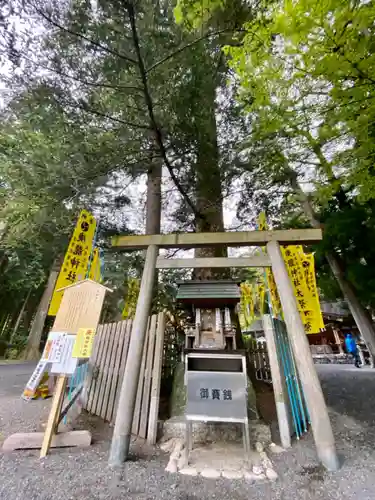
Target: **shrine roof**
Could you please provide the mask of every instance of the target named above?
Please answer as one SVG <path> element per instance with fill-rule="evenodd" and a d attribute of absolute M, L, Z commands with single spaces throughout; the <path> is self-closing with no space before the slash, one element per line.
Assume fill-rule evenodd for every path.
<path fill-rule="evenodd" d="M 186 281 L 178 282 L 177 300 L 185 302 L 187 301 L 191 302 L 212 299 L 228 300 L 231 303 L 240 301 L 240 293 L 239 282 L 231 280 L 192 280 L 190 281 Z"/>

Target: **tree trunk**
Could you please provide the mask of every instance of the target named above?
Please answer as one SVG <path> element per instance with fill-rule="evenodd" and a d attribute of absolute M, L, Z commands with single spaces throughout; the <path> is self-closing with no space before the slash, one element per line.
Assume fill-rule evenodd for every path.
<path fill-rule="evenodd" d="M 35 292 L 31 294 L 31 295 L 27 303 L 24 314 L 24 328 L 27 333 L 30 329 L 31 324 L 34 317 L 41 298 L 44 291 L 39 286 L 39 289 L 33 291 Z"/>
<path fill-rule="evenodd" d="M 50 273 L 45 290 L 43 294 L 35 315 L 28 338 L 27 344 L 23 356 L 27 360 L 34 360 L 39 359 L 40 355 L 40 350 L 39 350 L 45 321 L 48 311 L 49 306 L 53 293 L 59 272 L 57 268 L 57 261 L 55 261 Z"/>
<path fill-rule="evenodd" d="M 10 343 L 12 343 L 17 334 L 17 332 L 24 314 L 25 309 L 29 299 L 32 289 L 30 289 L 27 294 L 17 318 L 16 322 L 13 329 L 10 339 Z"/>
<path fill-rule="evenodd" d="M 161 194 L 162 168 L 162 162 L 161 158 L 157 158 L 152 161 L 153 164 L 148 171 L 147 178 L 147 190 L 146 213 L 146 224 L 145 228 L 146 234 L 160 234 L 161 228 L 161 218 L 162 198 Z M 158 293 L 158 271 L 155 269 L 153 297 L 156 297 Z M 146 250 L 143 255 L 146 259 Z"/>
<path fill-rule="evenodd" d="M 4 272 L 9 260 L 7 255 L 5 251 L 3 251 L 0 257 L 0 275 Z M 2 241 L 6 235 L 8 229 L 8 225 L 4 222 L 0 221 L 0 241 Z"/>
<path fill-rule="evenodd" d="M 375 357 L 375 330 L 369 314 L 359 301 L 356 295 L 354 287 L 347 280 L 345 276 L 345 272 L 343 263 L 340 257 L 334 251 L 325 255 L 332 272 L 338 283 L 351 313 L 360 332 L 372 356 Z M 310 221 L 311 225 L 316 228 L 322 228 L 323 226 L 316 215 L 310 202 L 307 196 L 303 191 L 298 183 L 296 175 L 291 175 L 291 184 L 294 190 L 300 199 L 303 210 Z"/>
<path fill-rule="evenodd" d="M 8 315 L 8 313 L 6 312 L 4 312 L 1 317 L 0 324 L 0 338 L 1 338 L 4 327 L 4 325 L 7 319 Z"/>
<path fill-rule="evenodd" d="M 4 322 L 2 326 L 0 337 L 4 337 L 8 327 L 9 327 L 10 321 L 11 323 L 12 315 L 9 313 L 8 313 Z"/>
<path fill-rule="evenodd" d="M 162 164 L 161 159 L 158 158 L 153 161 L 153 166 L 149 169 L 147 177 L 147 190 L 146 213 L 146 234 L 159 234 L 161 226 L 161 190 L 162 168 Z"/>
<path fill-rule="evenodd" d="M 198 210 L 202 217 L 196 220 L 196 232 L 224 232 L 222 187 L 222 182 L 219 165 L 219 150 L 217 140 L 217 129 L 215 113 L 215 89 L 212 85 L 211 94 L 205 92 L 205 102 L 201 105 L 205 107 L 205 123 L 198 126 L 197 133 L 197 140 L 198 144 L 197 148 L 196 175 L 196 205 Z M 227 249 L 224 247 L 202 248 L 195 249 L 195 257 L 223 257 L 227 255 Z M 204 268 L 195 270 L 194 279 L 213 279 L 223 275 L 225 270 L 215 269 Z"/>
<path fill-rule="evenodd" d="M 344 267 L 340 258 L 336 254 L 331 253 L 326 254 L 326 258 L 334 275 L 338 282 L 341 290 L 348 304 L 348 306 L 358 328 L 371 354 L 375 359 L 375 330 L 372 321 L 368 312 L 359 301 L 352 286 L 345 278 Z"/>

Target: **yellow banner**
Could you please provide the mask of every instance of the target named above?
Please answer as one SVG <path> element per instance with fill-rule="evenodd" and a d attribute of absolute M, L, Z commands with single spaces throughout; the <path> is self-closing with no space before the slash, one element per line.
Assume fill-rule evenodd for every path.
<path fill-rule="evenodd" d="M 92 250 L 93 240 L 96 228 L 96 221 L 92 214 L 85 210 L 82 210 L 72 237 L 69 244 L 56 284 L 52 299 L 49 308 L 48 315 L 55 316 L 59 308 L 62 298 L 63 292 L 56 292 L 60 289 L 86 278 L 89 260 Z"/>
<path fill-rule="evenodd" d="M 269 297 L 271 301 L 272 313 L 276 316 L 282 316 L 282 309 L 280 299 L 278 293 L 277 288 L 271 268 L 266 268 L 265 272 L 266 276 L 266 284 L 268 289 Z M 268 230 L 268 226 L 265 212 L 260 212 L 258 219 L 258 230 Z"/>
<path fill-rule="evenodd" d="M 255 320 L 260 319 L 264 311 L 265 291 L 264 283 L 257 283 L 251 284 L 245 283 L 241 283 L 240 287 L 241 289 L 240 312 L 240 320 L 241 328 L 246 330 Z"/>
<path fill-rule="evenodd" d="M 325 327 L 319 301 L 319 295 L 316 281 L 314 255 L 312 254 L 303 254 L 302 263 L 303 270 L 307 286 L 311 294 L 313 302 L 314 312 L 314 316 L 316 316 L 320 326 L 318 327 L 323 330 Z"/>
<path fill-rule="evenodd" d="M 315 274 L 314 269 L 311 269 L 311 259 L 306 260 L 305 255 L 301 246 L 287 246 L 281 248 L 282 253 L 284 258 L 293 287 L 302 321 L 307 334 L 319 333 L 322 328 L 324 328 L 317 291 L 314 298 L 311 288 L 307 284 L 314 282 L 316 288 Z M 306 262 L 309 262 L 309 271 L 308 280 L 306 280 L 305 270 Z"/>
<path fill-rule="evenodd" d="M 271 269 L 267 267 L 266 272 L 266 276 L 268 289 L 271 301 L 272 311 L 275 316 L 283 315 L 282 314 L 282 309 L 280 300 L 273 274 Z"/>
<path fill-rule="evenodd" d="M 281 247 L 282 254 L 287 267 L 297 301 L 299 312 L 307 334 L 318 333 L 325 328 L 320 307 L 318 291 L 316 283 L 314 260 L 313 254 L 305 254 L 301 245 Z M 269 267 L 266 271 L 267 284 L 272 306 L 273 314 L 278 315 L 282 314 L 282 308 L 272 270 Z M 268 230 L 265 212 L 260 212 L 258 220 L 258 230 Z"/>
<path fill-rule="evenodd" d="M 245 283 L 240 284 L 241 292 L 241 309 L 243 316 L 243 323 L 245 328 L 249 326 L 254 320 L 254 308 L 253 293 L 251 285 Z"/>
<path fill-rule="evenodd" d="M 75 358 L 90 358 L 93 348 L 94 341 L 96 330 L 94 329 L 80 328 L 77 333 L 75 341 L 73 346 L 72 357 Z"/>
<path fill-rule="evenodd" d="M 266 217 L 266 216 L 265 212 L 261 212 L 259 215 L 258 220 L 258 230 L 263 231 L 263 230 L 267 230 L 268 228 Z"/>
<path fill-rule="evenodd" d="M 98 248 L 95 248 L 93 252 L 93 256 L 90 268 L 89 274 L 89 278 L 94 281 L 101 283 L 102 279 L 101 274 L 101 264 L 99 250 Z"/>
<path fill-rule="evenodd" d="M 138 297 L 140 285 L 139 280 L 135 278 L 133 278 L 128 281 L 128 288 L 122 315 L 123 319 L 128 319 L 133 318 L 135 313 Z"/>

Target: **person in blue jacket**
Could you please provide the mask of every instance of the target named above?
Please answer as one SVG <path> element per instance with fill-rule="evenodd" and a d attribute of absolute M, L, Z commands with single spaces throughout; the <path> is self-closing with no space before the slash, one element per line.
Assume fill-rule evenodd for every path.
<path fill-rule="evenodd" d="M 362 367 L 361 366 L 361 361 L 358 350 L 357 344 L 355 339 L 351 333 L 347 333 L 345 336 L 345 345 L 347 352 L 353 356 L 355 362 L 355 366 L 358 368 Z"/>

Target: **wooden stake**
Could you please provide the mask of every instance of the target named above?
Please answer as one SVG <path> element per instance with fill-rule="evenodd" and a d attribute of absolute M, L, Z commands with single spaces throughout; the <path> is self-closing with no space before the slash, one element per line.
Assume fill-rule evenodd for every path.
<path fill-rule="evenodd" d="M 155 352 L 152 379 L 151 395 L 148 427 L 147 442 L 152 445 L 156 445 L 157 435 L 157 429 L 159 408 L 162 367 L 164 342 L 165 322 L 165 313 L 161 312 L 158 316 L 158 323 L 156 337 Z"/>
<path fill-rule="evenodd" d="M 282 256 L 278 241 L 272 241 L 267 244 L 267 251 L 271 261 L 272 269 L 283 309 L 289 337 L 291 342 L 309 413 L 315 442 L 319 459 L 328 470 L 335 471 L 340 468 L 331 425 L 320 382 L 313 362 L 308 341 L 298 309 L 297 303 L 287 269 Z"/>
<path fill-rule="evenodd" d="M 148 347 L 147 358 L 144 375 L 144 383 L 142 400 L 140 420 L 138 433 L 141 438 L 145 439 L 147 434 L 147 427 L 149 416 L 150 393 L 151 387 L 152 371 L 154 356 L 154 350 L 155 340 L 157 321 L 157 315 L 153 315 L 151 319 L 148 338 Z"/>
<path fill-rule="evenodd" d="M 132 426 L 132 431 L 131 431 L 133 435 L 138 435 L 140 419 L 141 415 L 142 407 L 142 403 L 144 384 L 145 367 L 146 365 L 147 351 L 149 339 L 149 332 L 150 322 L 148 322 L 147 332 L 143 347 L 143 351 L 141 365 L 139 374 L 139 378 L 136 398 L 135 403 L 133 419 Z"/>
<path fill-rule="evenodd" d="M 45 432 L 41 450 L 40 454 L 40 458 L 45 457 L 48 453 L 51 443 L 53 435 L 57 431 L 57 427 L 62 404 L 65 395 L 65 391 L 67 380 L 67 375 L 59 375 L 56 385 L 55 392 L 53 397 L 52 404 Z"/>

